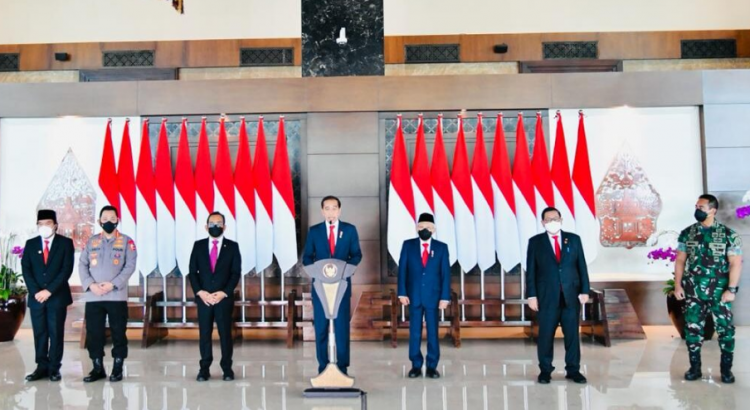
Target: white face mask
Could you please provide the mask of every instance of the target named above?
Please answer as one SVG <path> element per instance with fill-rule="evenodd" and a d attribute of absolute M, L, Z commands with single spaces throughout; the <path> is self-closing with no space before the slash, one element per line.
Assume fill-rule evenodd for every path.
<path fill-rule="evenodd" d="M 51 227 L 47 226 L 39 226 L 38 229 L 39 234 L 45 239 L 50 238 L 53 234 L 53 230 Z"/>
<path fill-rule="evenodd" d="M 560 222 L 553 221 L 548 223 L 544 226 L 547 232 L 554 235 L 555 234 L 559 233 L 561 230 L 561 222 Z"/>

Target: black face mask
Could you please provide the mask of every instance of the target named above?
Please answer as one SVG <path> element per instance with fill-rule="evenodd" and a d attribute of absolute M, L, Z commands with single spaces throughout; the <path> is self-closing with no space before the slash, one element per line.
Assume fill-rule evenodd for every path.
<path fill-rule="evenodd" d="M 699 209 L 696 209 L 694 215 L 694 216 L 697 221 L 702 223 L 703 222 L 707 219 L 708 215 L 706 212 Z"/>
<path fill-rule="evenodd" d="M 109 221 L 102 224 L 101 225 L 101 226 L 106 233 L 109 234 L 113 233 L 116 228 L 118 224 L 113 222 L 109 222 Z"/>
<path fill-rule="evenodd" d="M 215 238 L 219 238 L 223 233 L 223 228 L 221 227 L 216 226 L 212 226 L 208 228 L 208 232 L 211 237 Z"/>
<path fill-rule="evenodd" d="M 431 239 L 430 238 L 432 234 L 430 230 L 426 228 L 424 228 L 418 232 L 420 238 L 425 241 L 429 239 Z"/>

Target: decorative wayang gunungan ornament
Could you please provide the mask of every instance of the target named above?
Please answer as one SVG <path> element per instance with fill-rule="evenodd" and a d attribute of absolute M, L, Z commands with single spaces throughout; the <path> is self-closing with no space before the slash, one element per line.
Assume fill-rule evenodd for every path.
<path fill-rule="evenodd" d="M 662 202 L 659 194 L 650 182 L 640 163 L 627 145 L 623 145 L 622 149 L 617 153 L 608 169 L 596 195 L 597 216 L 600 222 L 600 243 L 606 247 L 624 247 L 630 249 L 634 247 L 646 246 L 646 241 L 653 233 L 657 232 L 657 221 L 662 209 Z"/>

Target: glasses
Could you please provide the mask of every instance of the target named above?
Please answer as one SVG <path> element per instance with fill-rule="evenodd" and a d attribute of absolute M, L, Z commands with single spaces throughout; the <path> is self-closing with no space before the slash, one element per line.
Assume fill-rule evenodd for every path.
<path fill-rule="evenodd" d="M 557 222 L 561 222 L 561 219 L 559 218 L 547 218 L 543 220 L 544 223 Z"/>
<path fill-rule="evenodd" d="M 209 223 L 208 226 L 209 228 L 216 227 L 223 228 L 223 223 Z"/>

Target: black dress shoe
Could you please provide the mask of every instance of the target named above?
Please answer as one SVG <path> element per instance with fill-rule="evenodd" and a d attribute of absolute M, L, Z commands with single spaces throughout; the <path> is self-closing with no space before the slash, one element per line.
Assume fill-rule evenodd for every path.
<path fill-rule="evenodd" d="M 587 383 L 587 379 L 579 372 L 572 372 L 574 373 L 570 373 L 566 374 L 565 378 L 571 380 L 576 383 L 581 384 L 585 384 Z"/>
<path fill-rule="evenodd" d="M 441 377 L 440 373 L 435 369 L 427 368 L 426 373 L 426 377 L 429 378 L 433 379 L 437 379 Z"/>
<path fill-rule="evenodd" d="M 225 372 L 223 375 L 223 381 L 232 381 L 235 379 L 235 375 L 233 371 L 229 371 L 231 372 Z"/>
<path fill-rule="evenodd" d="M 49 380 L 52 382 L 57 382 L 61 380 L 61 375 L 59 371 L 54 371 L 49 373 Z"/>
<path fill-rule="evenodd" d="M 408 376 L 410 378 L 416 378 L 422 376 L 422 372 L 421 368 L 418 368 L 414 367 L 409 371 Z"/>
<path fill-rule="evenodd" d="M 208 371 L 199 371 L 199 372 L 196 379 L 199 382 L 204 382 L 210 379 L 210 375 Z"/>
<path fill-rule="evenodd" d="M 547 372 L 543 371 L 539 374 L 538 378 L 538 382 L 541 384 L 549 384 L 551 380 L 551 372 Z"/>
<path fill-rule="evenodd" d="M 40 380 L 44 378 L 48 378 L 49 374 L 48 370 L 36 369 L 35 371 L 25 377 L 26 382 L 27 381 L 35 381 Z"/>

